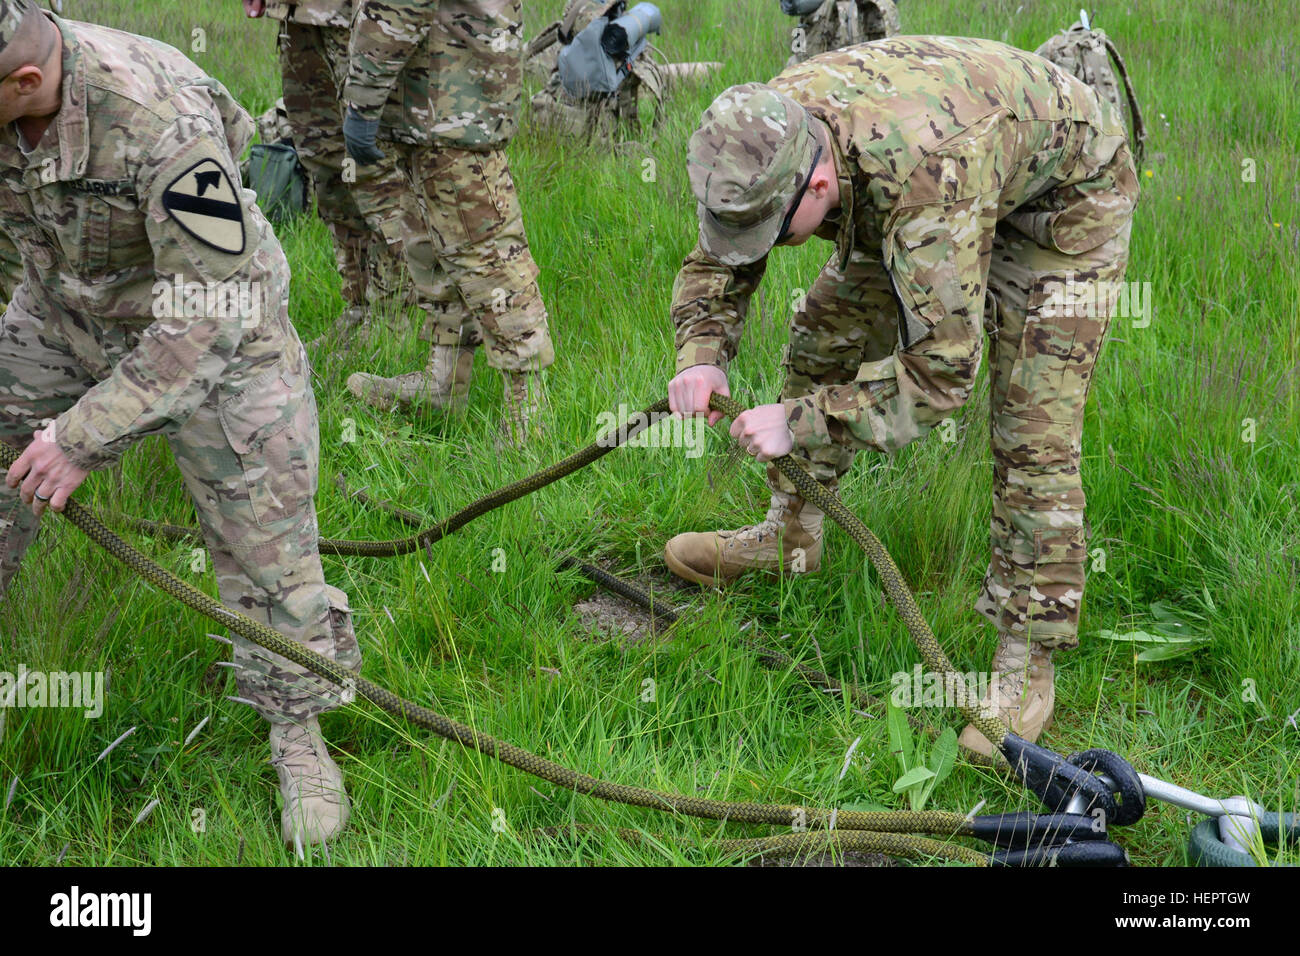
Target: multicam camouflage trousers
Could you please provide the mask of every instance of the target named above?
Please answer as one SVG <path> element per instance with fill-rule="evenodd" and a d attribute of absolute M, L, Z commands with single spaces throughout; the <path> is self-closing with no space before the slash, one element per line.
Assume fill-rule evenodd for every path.
<path fill-rule="evenodd" d="M 489 365 L 505 371 L 541 370 L 554 362 L 554 350 L 537 278 L 539 271 L 528 246 L 520 204 L 504 150 L 470 150 L 441 145 L 405 145 L 387 142 L 384 147 L 398 152 L 420 203 L 406 212 L 402 233 L 409 268 L 422 306 L 429 311 L 421 337 L 437 345 L 486 346 Z"/>
<path fill-rule="evenodd" d="M 404 177 L 391 150 L 378 164 L 362 166 L 348 161 L 342 131 L 340 92 L 347 77 L 349 32 L 347 28 L 310 26 L 290 20 L 282 22 L 279 44 L 285 106 L 296 150 L 315 182 L 318 211 L 330 230 L 343 283 L 342 296 L 349 307 L 366 307 L 396 314 L 413 300 L 413 289 L 404 269 L 400 222 L 411 199 Z"/>
<path fill-rule="evenodd" d="M 283 357 L 252 375 L 235 392 L 220 384 L 189 420 L 167 439 L 194 504 L 213 565 L 221 602 L 354 671 L 360 668 L 360 654 L 345 593 L 325 584 L 317 544 L 319 533 L 312 499 L 318 485 L 318 413 L 302 346 L 288 325 L 287 311 L 282 320 L 286 336 Z M 0 440 L 20 450 L 32 440 L 32 434 L 78 401 L 134 347 L 137 334 L 119 326 L 99 327 L 43 301 L 37 308 L 24 284 L 0 319 Z M 268 721 L 305 720 L 341 703 L 339 688 L 233 634 L 237 689 Z M 30 507 L 0 481 L 0 595 L 2 599 L 40 525 Z"/>
<path fill-rule="evenodd" d="M 1096 359 L 1110 319 L 1106 296 L 1096 292 L 1122 280 L 1128 260 L 1130 219 L 1118 234 L 1093 250 L 1072 256 L 1042 246 L 1004 222 L 998 225 L 988 277 L 984 325 L 989 338 L 990 439 L 994 465 L 991 528 L 991 559 L 975 609 L 995 623 L 1000 632 L 1022 636 L 1062 650 L 1077 646 L 1078 617 L 1085 584 L 1086 532 L 1080 466 L 1084 407 Z M 888 357 L 898 341 L 898 310 L 889 279 L 877 258 L 855 252 L 843 272 L 829 262 L 807 294 L 805 308 L 793 316 L 782 399 L 806 395 L 821 386 L 852 383 L 861 366 Z M 856 451 L 842 445 L 830 445 L 811 454 L 795 449 L 816 478 L 830 484 L 849 469 Z M 773 489 L 796 490 L 770 465 L 767 478 Z"/>

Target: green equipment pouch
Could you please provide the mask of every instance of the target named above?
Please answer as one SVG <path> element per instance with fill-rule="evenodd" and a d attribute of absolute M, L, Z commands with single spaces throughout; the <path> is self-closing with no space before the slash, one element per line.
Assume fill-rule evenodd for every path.
<path fill-rule="evenodd" d="M 310 206 L 308 174 L 292 145 L 274 143 L 261 143 L 251 147 L 247 168 L 247 186 L 256 192 L 258 205 L 272 223 L 283 223 L 306 211 Z"/>

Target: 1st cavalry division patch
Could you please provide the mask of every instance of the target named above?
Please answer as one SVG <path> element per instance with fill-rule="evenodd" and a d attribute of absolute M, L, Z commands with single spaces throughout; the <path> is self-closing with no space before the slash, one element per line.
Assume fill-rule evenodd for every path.
<path fill-rule="evenodd" d="M 177 177 L 165 190 L 162 197 L 163 206 L 185 231 L 202 242 L 222 252 L 238 255 L 243 252 L 245 243 L 243 213 L 237 193 L 223 169 L 213 159 L 203 159 Z"/>

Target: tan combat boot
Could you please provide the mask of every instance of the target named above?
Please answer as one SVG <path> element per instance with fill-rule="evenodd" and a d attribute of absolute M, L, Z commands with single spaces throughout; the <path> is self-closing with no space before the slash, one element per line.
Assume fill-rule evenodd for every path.
<path fill-rule="evenodd" d="M 296 835 L 304 846 L 330 840 L 342 830 L 348 821 L 350 809 L 341 772 L 328 753 L 316 718 L 301 723 L 277 722 L 271 723 L 270 738 L 272 753 L 271 763 L 278 773 L 283 801 L 282 820 L 282 838 L 286 844 L 294 845 Z"/>
<path fill-rule="evenodd" d="M 498 447 L 522 448 L 530 441 L 540 437 L 543 432 L 541 418 L 548 405 L 540 373 L 530 372 L 503 371 L 505 408 Z"/>
<path fill-rule="evenodd" d="M 665 547 L 665 559 L 669 568 L 678 576 L 707 586 L 719 586 L 751 571 L 809 573 L 818 570 L 822 553 L 822 527 L 824 515 L 819 508 L 797 496 L 773 491 L 769 510 L 764 521 L 732 531 L 724 530 L 707 533 L 683 533 L 669 540 Z"/>
<path fill-rule="evenodd" d="M 1006 726 L 1018 736 L 1032 743 L 1051 725 L 1054 707 L 1054 666 L 1052 660 L 1052 650 L 1019 636 L 1003 634 L 993 660 L 989 694 L 980 701 L 980 711 Z M 968 750 L 990 758 L 995 748 L 973 725 L 966 725 L 959 738 L 959 744 Z"/>
<path fill-rule="evenodd" d="M 347 387 L 354 396 L 377 408 L 388 410 L 426 404 L 434 408 L 462 407 L 466 404 L 472 371 L 474 352 L 472 348 L 447 345 L 434 345 L 426 370 L 387 378 L 368 373 L 354 373 L 347 379 Z"/>

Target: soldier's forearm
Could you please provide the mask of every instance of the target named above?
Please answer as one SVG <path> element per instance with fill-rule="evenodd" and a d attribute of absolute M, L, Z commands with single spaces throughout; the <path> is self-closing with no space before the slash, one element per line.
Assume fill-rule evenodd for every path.
<path fill-rule="evenodd" d="M 725 369 L 727 362 L 735 356 L 752 294 L 764 275 L 766 260 L 742 267 L 722 266 L 709 259 L 697 248 L 686 258 L 674 284 L 671 314 L 676 331 L 677 371 L 698 364 L 713 364 Z"/>
<path fill-rule="evenodd" d="M 242 333 L 239 317 L 227 319 L 158 320 L 145 331 L 135 349 L 118 363 L 109 377 L 92 388 L 55 421 L 55 439 L 63 453 L 78 467 L 94 471 L 114 464 L 129 447 L 148 435 L 174 432 L 188 420 L 217 385 L 238 348 Z"/>

